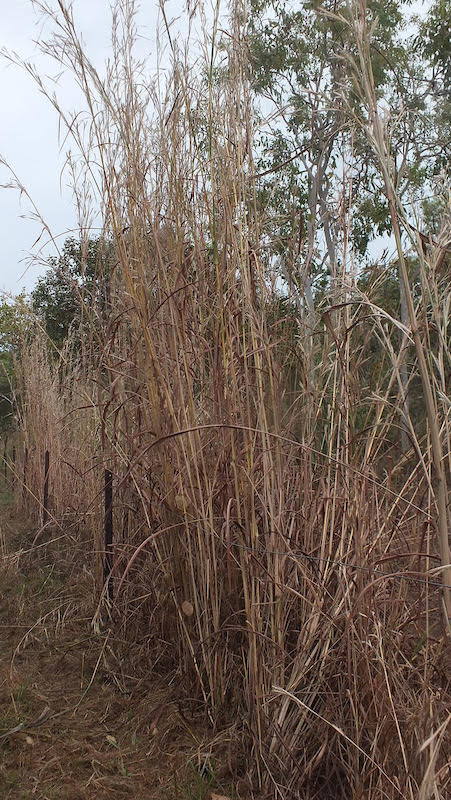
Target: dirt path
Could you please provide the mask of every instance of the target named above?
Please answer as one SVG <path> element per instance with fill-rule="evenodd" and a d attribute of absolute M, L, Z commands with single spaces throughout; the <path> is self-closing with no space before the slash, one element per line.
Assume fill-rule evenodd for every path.
<path fill-rule="evenodd" d="M 3 496 L 0 518 L 0 796 L 3 800 L 75 800 L 135 798 L 142 800 L 204 800 L 214 794 L 231 796 L 230 784 L 207 771 L 203 777 L 199 772 L 199 762 L 203 757 L 202 725 L 170 697 L 161 680 L 137 678 L 132 666 L 132 651 L 124 659 L 118 657 L 109 631 L 95 635 L 90 624 L 92 615 L 92 577 L 87 569 L 81 569 L 77 557 L 67 564 L 67 539 L 46 544 L 41 538 L 32 546 L 33 535 L 29 527 L 13 516 Z"/>

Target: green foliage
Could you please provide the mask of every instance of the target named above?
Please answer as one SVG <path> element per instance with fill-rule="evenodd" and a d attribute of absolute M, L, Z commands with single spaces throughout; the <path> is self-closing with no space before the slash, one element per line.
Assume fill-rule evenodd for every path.
<path fill-rule="evenodd" d="M 61 349 L 71 330 L 79 338 L 82 327 L 95 325 L 106 309 L 108 301 L 109 281 L 112 263 L 112 247 L 100 238 L 90 239 L 85 244 L 70 237 L 65 243 L 60 257 L 48 259 L 50 267 L 31 293 L 30 301 L 22 294 L 15 298 L 0 298 L 0 430 L 6 430 L 12 427 L 14 418 L 13 397 L 15 359 L 20 355 L 21 344 L 32 334 L 37 325 L 41 324 L 51 341 L 57 348 Z"/>
<path fill-rule="evenodd" d="M 363 255 L 367 252 L 370 239 L 373 231 L 375 231 L 380 235 L 386 233 L 390 233 L 392 229 L 388 205 L 385 197 L 378 193 L 373 196 L 368 196 L 356 204 L 356 213 L 353 219 L 353 227 L 352 231 L 354 244 L 359 254 Z"/>
<path fill-rule="evenodd" d="M 419 26 L 418 34 L 414 39 L 414 47 L 425 63 L 425 78 L 427 83 L 428 93 L 429 122 L 437 145 L 433 160 L 434 166 L 434 174 L 449 171 L 451 164 L 451 39 L 450 34 L 451 0 L 436 0 L 431 5 L 425 19 Z"/>
<path fill-rule="evenodd" d="M 343 0 L 299 0 L 295 3 L 284 0 L 252 0 L 250 24 L 250 52 L 254 88 L 265 106 L 269 100 L 283 112 L 260 143 L 261 156 L 257 169 L 266 176 L 259 186 L 261 200 L 268 212 L 272 251 L 283 261 L 287 241 L 303 236 L 299 221 L 316 226 L 316 235 L 329 226 L 332 241 L 339 242 L 340 232 L 332 209 L 341 191 L 340 178 L 344 154 L 352 152 L 353 169 L 352 192 L 349 199 L 352 209 L 352 242 L 357 253 L 365 260 L 372 239 L 392 232 L 382 185 L 364 129 L 365 116 L 351 64 L 357 59 L 356 47 L 346 21 L 350 6 Z M 376 92 L 390 113 L 387 117 L 394 170 L 400 196 L 406 201 L 418 201 L 431 192 L 432 181 L 441 170 L 448 168 L 451 158 L 451 108 L 448 102 L 451 83 L 449 20 L 451 16 L 451 0 L 436 0 L 423 21 L 415 20 L 417 35 L 409 36 L 406 31 L 408 2 L 396 0 L 368 0 L 366 7 L 369 27 L 373 25 L 370 51 Z M 324 269 L 324 245 L 319 245 L 311 258 L 309 272 L 312 276 Z M 311 185 L 315 180 L 318 202 L 315 206 Z"/>
<path fill-rule="evenodd" d="M 83 324 L 93 325 L 101 310 L 105 308 L 108 299 L 109 281 L 111 270 L 111 247 L 100 238 L 89 239 L 86 243 L 71 238 L 67 238 L 60 257 L 49 259 L 50 268 L 38 282 L 31 295 L 33 310 L 41 321 L 49 338 L 57 348 L 61 348 L 71 331 L 78 331 Z"/>
<path fill-rule="evenodd" d="M 451 0 L 434 0 L 425 21 L 421 27 L 417 42 L 425 56 L 429 58 L 435 69 L 435 76 L 440 77 L 443 82 L 443 88 L 448 100 L 451 101 L 451 38 L 450 34 Z"/>
<path fill-rule="evenodd" d="M 14 361 L 20 351 L 20 345 L 32 328 L 30 308 L 23 293 L 15 298 L 0 298 L 0 431 L 4 431 L 13 427 L 13 397 L 12 388 L 14 381 Z"/>
<path fill-rule="evenodd" d="M 437 235 L 440 230 L 444 214 L 446 213 L 446 198 L 439 195 L 425 198 L 422 204 L 422 209 L 424 225 L 426 230 L 433 235 Z"/>
<path fill-rule="evenodd" d="M 357 59 L 356 47 L 347 24 L 348 3 L 333 1 L 322 3 L 311 0 L 300 0 L 294 4 L 285 0 L 253 0 L 250 21 L 250 52 L 254 89 L 266 105 L 269 98 L 277 108 L 284 107 L 279 122 L 272 123 L 270 134 L 261 137 L 258 171 L 265 174 L 259 186 L 259 198 L 268 215 L 269 261 L 275 254 L 286 274 L 305 255 L 309 230 L 315 240 L 310 242 L 309 278 L 313 285 L 325 285 L 327 264 L 324 260 L 324 245 L 319 244 L 322 234 L 335 243 L 336 253 L 328 252 L 328 261 L 337 263 L 340 232 L 332 206 L 341 190 L 339 174 L 345 152 L 353 151 L 354 173 L 351 201 L 354 205 L 353 243 L 359 253 L 365 256 L 371 239 L 390 230 L 387 206 L 379 189 L 374 184 L 376 172 L 372 152 L 361 127 L 352 124 L 351 107 L 356 118 L 363 113 L 354 80 L 352 61 Z M 402 41 L 403 15 L 401 3 L 394 0 L 367 3 L 368 22 L 376 22 L 371 47 L 372 66 L 377 93 L 387 98 L 396 96 L 399 86 L 394 70 L 404 70 L 409 61 L 408 46 Z"/>
<path fill-rule="evenodd" d="M 14 298 L 0 297 L 0 354 L 4 357 L 11 355 L 17 350 L 25 333 L 29 329 L 30 323 L 30 309 L 24 292 Z"/>

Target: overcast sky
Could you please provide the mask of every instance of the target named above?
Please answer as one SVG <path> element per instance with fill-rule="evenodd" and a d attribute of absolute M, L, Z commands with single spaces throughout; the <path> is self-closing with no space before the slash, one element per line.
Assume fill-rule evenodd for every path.
<path fill-rule="evenodd" d="M 14 169 L 20 182 L 25 186 L 37 208 L 61 244 L 77 223 L 68 177 L 61 173 L 68 145 L 64 145 L 61 152 L 58 140 L 58 120 L 56 112 L 42 95 L 29 75 L 15 65 L 0 59 L 0 154 Z M 0 289 L 17 295 L 23 287 L 29 291 L 45 268 L 35 263 L 28 267 L 28 256 L 42 229 L 41 223 L 28 219 L 33 205 L 15 189 L 0 189 Z M 43 57 L 35 41 L 50 34 L 51 26 L 45 26 L 33 9 L 32 0 L 1 0 L 0 48 L 15 51 L 24 59 L 35 63 L 42 74 L 56 76 L 58 69 L 54 62 Z M 88 55 L 100 69 L 110 54 L 110 0 L 73 0 L 74 18 L 86 44 Z M 139 55 L 147 58 L 149 70 L 156 69 L 156 34 L 158 22 L 158 0 L 140 0 L 137 21 L 141 36 Z M 76 86 L 64 78 L 58 90 L 67 111 L 80 108 L 81 99 Z M 184 7 L 195 5 L 187 0 L 166 0 L 165 7 L 169 20 L 176 18 Z M 185 18 L 181 16 L 175 27 L 183 38 L 187 35 Z M 11 176 L 6 168 L 0 164 L 0 185 L 10 181 Z M 416 11 L 425 10 L 431 3 L 418 0 L 409 8 Z M 43 256 L 55 253 L 54 246 L 44 247 Z M 56 0 L 46 0 L 52 6 L 57 6 Z M 48 237 L 44 236 L 38 245 L 44 244 Z"/>
<path fill-rule="evenodd" d="M 39 91 L 32 78 L 17 66 L 0 59 L 0 84 L 2 101 L 0 105 L 0 156 L 14 168 L 20 182 L 24 185 L 54 235 L 64 241 L 68 231 L 77 224 L 68 177 L 61 178 L 61 171 L 69 145 L 59 146 L 57 113 Z M 43 269 L 36 264 L 28 267 L 28 255 L 43 226 L 26 217 L 33 210 L 30 201 L 16 190 L 0 188 L 1 245 L 0 250 L 0 289 L 16 294 L 23 288 L 30 290 Z M 23 58 L 35 63 L 42 74 L 55 77 L 59 71 L 55 63 L 43 57 L 35 43 L 37 39 L 50 36 L 51 26 L 45 25 L 33 9 L 31 0 L 1 0 L 0 47 L 17 53 Z M 85 42 L 89 56 L 100 69 L 110 54 L 111 13 L 109 0 L 74 0 L 73 7 L 75 20 Z M 137 17 L 140 33 L 139 55 L 148 57 L 149 69 L 156 68 L 156 33 L 158 21 L 158 0 L 141 0 Z M 66 79 L 57 93 L 63 97 L 66 110 L 79 109 L 81 100 L 76 86 Z M 169 19 L 173 19 L 186 3 L 172 0 L 164 6 Z M 11 181 L 11 174 L 0 164 L 0 184 Z M 54 247 L 46 247 L 45 254 L 55 253 Z M 38 244 L 43 244 L 48 237 L 44 236 Z M 56 6 L 56 0 L 51 0 L 50 5 Z"/>

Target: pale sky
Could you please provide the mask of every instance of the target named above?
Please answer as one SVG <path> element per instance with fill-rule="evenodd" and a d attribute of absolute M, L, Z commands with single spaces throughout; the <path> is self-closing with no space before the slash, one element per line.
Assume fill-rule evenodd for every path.
<path fill-rule="evenodd" d="M 68 176 L 61 173 L 68 145 L 64 145 L 61 151 L 58 139 L 58 118 L 56 112 L 42 95 L 30 76 L 14 64 L 9 64 L 0 56 L 0 156 L 13 167 L 19 180 L 26 188 L 42 216 L 61 245 L 77 223 Z M 32 207 L 30 201 L 16 190 L 0 188 L 0 291 L 16 294 L 23 288 L 30 290 L 45 267 L 35 264 L 27 267 L 29 254 L 42 229 L 41 223 L 28 219 Z M 49 59 L 45 59 L 34 42 L 49 35 L 52 27 L 44 25 L 33 8 L 32 0 L 0 0 L 0 48 L 15 51 L 24 59 L 36 63 L 41 74 L 52 77 L 58 73 L 58 66 Z M 78 30 L 82 33 L 89 56 L 100 71 L 110 53 L 110 0 L 73 0 L 74 15 Z M 159 17 L 157 0 L 141 0 L 136 21 L 140 31 L 139 55 L 146 58 L 150 73 L 156 67 L 156 35 Z M 175 19 L 174 29 L 183 40 L 187 34 L 186 9 L 195 5 L 194 0 L 165 0 L 165 10 L 169 20 Z M 63 78 L 55 88 L 67 111 L 80 108 L 81 99 L 78 91 L 69 78 Z M 7 169 L 0 163 L 0 184 L 7 183 L 12 179 Z M 410 6 L 410 10 L 423 11 L 431 3 L 418 0 Z M 42 251 L 45 257 L 56 252 L 52 244 Z M 57 0 L 46 0 L 50 6 L 57 7 Z M 48 237 L 44 236 L 38 244 L 44 244 Z M 215 4 L 216 0 L 207 0 L 207 5 Z M 223 11 L 228 3 L 223 0 Z"/>
<path fill-rule="evenodd" d="M 60 184 L 61 171 L 69 145 L 65 144 L 61 152 L 58 140 L 58 117 L 56 112 L 42 95 L 31 77 L 14 64 L 8 64 L 0 56 L 0 156 L 13 167 L 19 180 L 27 189 L 40 213 L 49 225 L 53 235 L 63 243 L 68 231 L 77 224 L 68 177 L 64 175 Z M 36 265 L 27 268 L 27 257 L 42 229 L 40 223 L 22 217 L 32 210 L 30 201 L 16 190 L 0 188 L 0 228 L 2 243 L 0 250 L 0 290 L 17 294 L 24 288 L 30 290 L 45 267 Z M 30 0 L 0 0 L 0 48 L 15 51 L 23 58 L 36 64 L 40 72 L 48 76 L 57 76 L 58 66 L 51 60 L 43 57 L 34 41 L 42 37 L 48 38 L 52 27 L 47 23 L 43 29 L 42 18 L 38 17 Z M 111 14 L 109 0 L 73 0 L 74 18 L 86 44 L 88 55 L 100 71 L 110 53 Z M 156 68 L 156 34 L 158 22 L 158 0 L 141 0 L 137 17 L 140 35 L 139 56 L 148 59 L 149 71 Z M 67 110 L 80 108 L 80 94 L 72 81 L 66 78 L 55 87 Z M 170 21 L 183 11 L 185 1 L 169 0 L 164 6 Z M 0 163 L 0 185 L 12 180 L 8 170 Z M 183 36 L 184 17 L 175 26 Z M 51 245 L 44 252 L 49 255 L 56 252 Z M 57 5 L 56 0 L 49 0 L 52 7 Z M 43 244 L 48 237 L 44 236 L 38 244 Z"/>

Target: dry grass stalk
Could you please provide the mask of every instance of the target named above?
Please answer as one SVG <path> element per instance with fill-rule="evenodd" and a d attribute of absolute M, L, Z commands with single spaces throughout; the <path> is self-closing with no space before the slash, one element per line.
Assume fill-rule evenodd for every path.
<path fill-rule="evenodd" d="M 30 484 L 38 495 L 43 447 L 53 453 L 53 514 L 59 518 L 68 508 L 92 522 L 94 551 L 102 550 L 101 484 L 104 466 L 115 475 L 115 606 L 111 612 L 124 635 L 144 641 L 153 663 L 177 675 L 187 692 L 201 699 L 213 727 L 227 726 L 246 758 L 242 770 L 255 787 L 273 797 L 331 798 L 445 796 L 450 783 L 446 773 L 446 686 L 434 693 L 444 662 L 444 643 L 436 629 L 438 592 L 429 567 L 436 562 L 432 533 L 436 518 L 428 436 L 407 419 L 414 447 L 391 469 L 399 413 L 406 414 L 396 344 L 400 324 L 377 304 L 377 286 L 362 297 L 345 272 L 337 276 L 315 333 L 301 315 L 281 311 L 280 298 L 263 262 L 265 216 L 258 208 L 252 156 L 254 120 L 245 51 L 245 19 L 236 6 L 229 35 L 220 43 L 228 68 L 220 81 L 216 71 L 218 24 L 209 38 L 203 74 L 194 71 L 173 46 L 172 73 L 164 86 L 147 85 L 142 68 L 133 59 L 133 2 L 116 4 L 113 61 L 103 81 L 82 50 L 70 11 L 62 1 L 56 14 L 58 34 L 44 47 L 60 64 L 73 69 L 85 93 L 90 129 L 69 123 L 86 177 L 101 196 L 106 240 L 114 250 L 115 266 L 107 280 L 107 308 L 93 311 L 81 362 L 55 363 L 41 342 L 34 342 L 22 357 L 22 428 L 31 455 Z M 445 331 L 444 287 L 436 282 L 434 308 Z M 429 419 L 431 438 L 439 433 Z"/>

